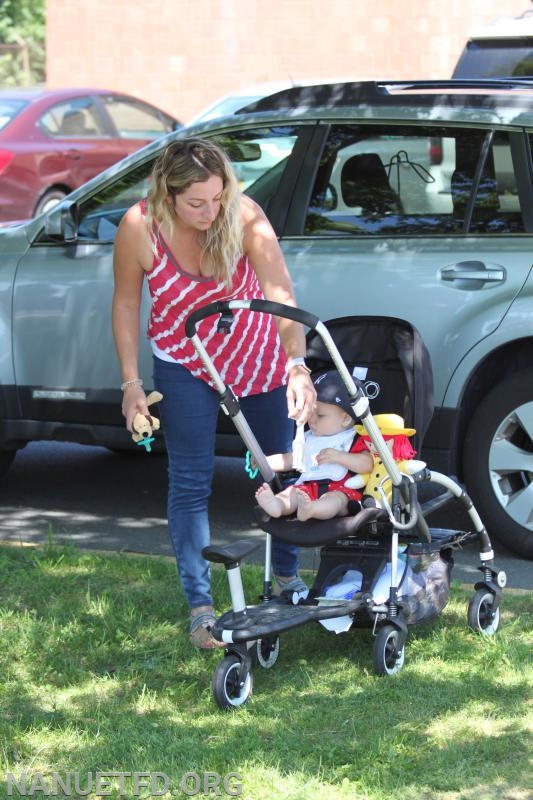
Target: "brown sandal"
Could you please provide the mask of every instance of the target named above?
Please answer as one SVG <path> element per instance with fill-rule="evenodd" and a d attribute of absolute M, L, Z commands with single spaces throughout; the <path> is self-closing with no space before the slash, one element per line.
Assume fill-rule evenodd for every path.
<path fill-rule="evenodd" d="M 223 647 L 225 645 L 212 637 L 211 630 L 216 620 L 213 611 L 205 611 L 197 614 L 191 615 L 190 624 L 190 638 L 192 645 L 200 649 L 207 650 L 214 649 L 218 647 Z"/>

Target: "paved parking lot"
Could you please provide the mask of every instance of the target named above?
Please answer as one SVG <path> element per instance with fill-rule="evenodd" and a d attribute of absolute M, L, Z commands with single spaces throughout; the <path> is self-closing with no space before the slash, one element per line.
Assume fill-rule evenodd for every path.
<path fill-rule="evenodd" d="M 51 533 L 57 542 L 70 542 L 80 547 L 172 556 L 165 520 L 166 460 L 164 456 L 137 450 L 124 454 L 116 454 L 102 448 L 52 443 L 32 443 L 19 453 L 10 471 L 3 480 L 0 501 L 0 540 L 12 543 L 42 544 Z M 253 520 L 253 487 L 239 459 L 218 458 L 211 502 L 212 537 L 216 543 L 225 543 L 238 538 L 259 537 L 263 535 Z M 497 567 L 506 570 L 510 587 L 522 590 L 533 590 L 533 563 L 516 558 L 494 542 Z M 457 552 L 452 576 L 454 580 L 473 585 L 478 578 L 479 552 L 474 545 Z M 429 518 L 429 523 L 435 527 L 464 528 L 469 520 L 455 502 Z M 317 566 L 319 554 L 315 548 L 301 550 L 303 567 Z M 256 561 L 262 557 L 258 550 Z"/>

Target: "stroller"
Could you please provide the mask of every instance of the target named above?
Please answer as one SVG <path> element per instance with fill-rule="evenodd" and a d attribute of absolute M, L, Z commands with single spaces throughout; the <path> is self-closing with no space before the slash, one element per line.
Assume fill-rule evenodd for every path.
<path fill-rule="evenodd" d="M 211 632 L 225 647 L 224 655 L 215 670 L 212 683 L 214 700 L 222 710 L 244 705 L 252 693 L 252 667 L 272 668 L 279 657 L 281 633 L 313 621 L 338 632 L 364 627 L 373 629 L 373 666 L 377 675 L 393 675 L 403 667 L 408 626 L 435 618 L 448 603 L 454 550 L 476 539 L 479 547 L 481 577 L 468 606 L 467 621 L 470 628 L 488 636 L 499 628 L 501 595 L 507 579 L 504 572 L 494 567 L 494 555 L 487 532 L 469 497 L 453 479 L 431 470 L 418 460 L 408 474 L 401 473 L 372 414 L 395 412 L 416 429 L 415 447 L 419 447 L 432 415 L 433 391 L 431 366 L 428 353 L 417 330 L 405 320 L 387 317 L 348 317 L 323 323 L 316 316 L 304 310 L 262 300 L 237 300 L 209 304 L 189 315 L 185 329 L 219 393 L 222 409 L 230 416 L 264 480 L 276 492 L 283 488 L 280 479 L 271 469 L 248 424 L 230 387 L 225 386 L 195 330 L 199 321 L 218 314 L 218 331 L 229 330 L 235 310 L 243 309 L 295 320 L 307 327 L 307 362 L 313 371 L 336 368 L 348 392 L 351 405 L 379 455 L 387 474 L 380 486 L 381 504 L 357 510 L 355 514 L 324 521 L 310 519 L 303 523 L 292 517 L 270 518 L 260 507 L 255 510 L 259 525 L 265 533 L 264 582 L 259 604 L 246 604 L 239 564 L 260 546 L 256 541 L 242 540 L 223 546 L 210 545 L 201 552 L 208 561 L 225 565 L 233 607 L 218 618 Z M 320 548 L 320 562 L 309 593 L 284 591 L 279 597 L 272 594 L 271 565 L 271 536 L 301 547 Z M 454 497 L 470 516 L 472 532 L 429 528 L 424 517 Z M 441 493 L 421 506 L 420 498 L 430 485 Z M 392 494 L 384 492 L 384 482 L 392 483 Z"/>

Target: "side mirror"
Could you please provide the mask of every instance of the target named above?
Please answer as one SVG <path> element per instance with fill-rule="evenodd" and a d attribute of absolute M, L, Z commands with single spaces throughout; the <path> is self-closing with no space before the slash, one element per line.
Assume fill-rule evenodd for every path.
<path fill-rule="evenodd" d="M 53 239 L 58 239 L 68 244 L 75 243 L 78 237 L 79 217 L 79 208 L 75 201 L 68 201 L 60 204 L 50 212 L 46 218 L 45 225 L 45 235 Z"/>

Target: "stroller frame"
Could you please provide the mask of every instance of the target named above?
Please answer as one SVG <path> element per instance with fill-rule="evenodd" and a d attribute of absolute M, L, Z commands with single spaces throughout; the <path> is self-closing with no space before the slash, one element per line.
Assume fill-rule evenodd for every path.
<path fill-rule="evenodd" d="M 223 564 L 227 573 L 232 607 L 218 618 L 212 630 L 213 637 L 225 645 L 225 653 L 215 670 L 212 686 L 215 702 L 223 709 L 230 709 L 246 703 L 252 691 L 252 666 L 273 667 L 279 655 L 279 634 L 312 621 L 351 619 L 354 625 L 368 623 L 374 634 L 374 669 L 380 675 L 393 675 L 403 666 L 408 623 L 400 587 L 402 576 L 399 562 L 400 542 L 407 542 L 427 553 L 433 552 L 443 556 L 449 573 L 453 564 L 452 551 L 475 539 L 479 545 L 481 579 L 476 582 L 467 617 L 470 628 L 486 635 L 493 635 L 499 626 L 501 593 L 506 583 L 506 574 L 494 567 L 494 555 L 488 534 L 472 502 L 460 485 L 446 475 L 429 470 L 424 463 L 414 475 L 401 474 L 371 413 L 369 401 L 359 381 L 353 378 L 326 325 L 316 316 L 301 309 L 263 300 L 231 300 L 209 304 L 195 311 L 187 318 L 185 330 L 218 391 L 222 409 L 229 416 L 254 460 L 262 477 L 275 492 L 281 489 L 279 477 L 273 472 L 240 408 L 238 400 L 217 371 L 196 330 L 197 324 L 208 316 L 219 315 L 218 328 L 222 333 L 230 328 L 234 311 L 242 309 L 297 321 L 317 334 L 346 387 L 354 413 L 360 420 L 379 454 L 392 485 L 392 497 L 389 505 L 382 490 L 383 508 L 365 508 L 355 516 L 325 521 L 292 522 L 280 536 L 280 520 L 271 520 L 263 513 L 260 523 L 265 533 L 264 580 L 260 604 L 248 605 L 245 598 L 240 567 L 242 561 L 261 545 L 255 541 L 241 540 L 222 546 L 210 545 L 201 552 L 209 562 Z M 285 592 L 279 597 L 273 595 L 271 575 L 271 529 L 279 538 L 306 547 L 321 545 L 323 557 L 333 545 L 347 546 L 352 542 L 380 553 L 380 543 L 391 537 L 387 547 L 390 566 L 389 598 L 377 602 L 369 590 L 356 591 L 350 599 L 325 599 L 321 594 L 324 576 L 320 566 L 307 599 Z M 418 485 L 431 482 L 445 489 L 443 496 L 430 503 L 426 513 L 455 498 L 469 515 L 473 530 L 468 532 L 428 528 L 418 498 Z M 308 539 L 307 532 L 313 525 L 315 534 Z"/>

